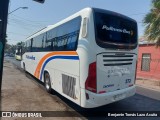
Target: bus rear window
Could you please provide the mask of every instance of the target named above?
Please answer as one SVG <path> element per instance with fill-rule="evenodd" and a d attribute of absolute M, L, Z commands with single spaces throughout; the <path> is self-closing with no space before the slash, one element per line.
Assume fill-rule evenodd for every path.
<path fill-rule="evenodd" d="M 104 48 L 123 49 L 132 49 L 136 48 L 137 44 L 137 23 L 131 19 L 127 17 L 122 16 L 113 12 L 114 13 L 110 12 L 107 11 L 107 13 L 103 12 L 96 12 L 94 13 L 95 29 L 95 35 L 96 41 L 99 46 Z"/>

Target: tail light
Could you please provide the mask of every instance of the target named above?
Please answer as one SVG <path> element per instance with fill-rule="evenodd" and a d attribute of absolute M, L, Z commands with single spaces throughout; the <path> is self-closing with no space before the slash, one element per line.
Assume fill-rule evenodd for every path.
<path fill-rule="evenodd" d="M 85 89 L 86 89 L 92 92 L 96 93 L 97 92 L 97 88 L 96 77 L 96 62 L 92 63 L 89 65 L 89 67 L 88 75 L 87 79 L 85 83 Z"/>
<path fill-rule="evenodd" d="M 134 84 L 135 84 L 137 72 L 137 69 L 138 61 L 136 61 L 136 65 L 135 72 L 135 77 Z"/>

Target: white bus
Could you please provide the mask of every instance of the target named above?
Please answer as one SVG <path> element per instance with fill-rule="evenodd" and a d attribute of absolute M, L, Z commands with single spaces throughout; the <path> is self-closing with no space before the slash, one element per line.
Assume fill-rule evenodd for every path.
<path fill-rule="evenodd" d="M 21 54 L 22 50 L 22 48 L 21 50 L 22 46 L 17 46 L 16 50 L 15 51 L 15 59 L 17 60 L 21 60 L 21 58 L 22 52 Z"/>
<path fill-rule="evenodd" d="M 21 64 L 23 69 L 33 75 L 38 79 L 43 82 L 47 91 L 50 92 L 52 88 L 63 96 L 84 108 L 91 108 L 100 106 L 115 102 L 126 98 L 134 95 L 136 90 L 135 91 L 135 86 L 136 66 L 138 46 L 137 42 L 137 25 L 136 21 L 130 18 L 125 16 L 118 13 L 113 12 L 96 8 L 86 8 L 63 20 L 54 25 L 52 25 L 41 30 L 27 38 L 25 45 L 25 52 Z"/>

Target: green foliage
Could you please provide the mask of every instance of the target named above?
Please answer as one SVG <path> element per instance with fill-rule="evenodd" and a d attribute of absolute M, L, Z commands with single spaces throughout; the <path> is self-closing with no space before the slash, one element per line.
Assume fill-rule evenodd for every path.
<path fill-rule="evenodd" d="M 145 17 L 143 21 L 145 26 L 146 26 L 145 30 L 145 34 L 149 41 L 153 41 L 157 43 L 157 46 L 160 46 L 160 0 L 152 0 L 152 7 L 150 11 Z"/>

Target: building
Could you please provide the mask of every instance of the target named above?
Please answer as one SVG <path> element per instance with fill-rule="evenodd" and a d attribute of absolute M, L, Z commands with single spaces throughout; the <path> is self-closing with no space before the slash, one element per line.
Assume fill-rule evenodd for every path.
<path fill-rule="evenodd" d="M 160 48 L 157 48 L 155 44 L 156 43 L 152 43 L 145 41 L 141 41 L 139 44 L 138 60 L 137 69 L 137 79 L 138 77 L 145 78 L 150 78 L 160 80 Z"/>

